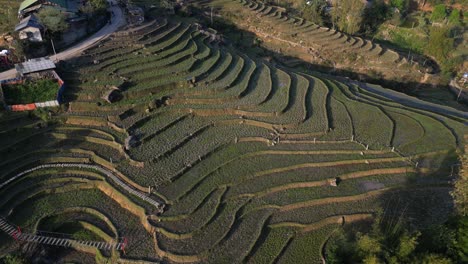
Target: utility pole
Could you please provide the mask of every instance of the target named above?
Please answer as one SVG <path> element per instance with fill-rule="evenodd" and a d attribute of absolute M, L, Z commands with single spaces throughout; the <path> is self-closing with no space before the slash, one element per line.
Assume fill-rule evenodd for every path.
<path fill-rule="evenodd" d="M 57 61 L 57 56 L 55 48 L 52 37 L 51 39 L 51 42 L 53 50 L 55 57 L 55 61 Z"/>
<path fill-rule="evenodd" d="M 462 88 L 460 86 L 459 89 L 459 93 L 458 93 L 456 101 L 458 101 L 460 97 L 462 92 Z"/>
<path fill-rule="evenodd" d="M 213 24 L 213 6 L 211 6 L 211 16 L 210 14 L 211 20 L 211 27 Z"/>

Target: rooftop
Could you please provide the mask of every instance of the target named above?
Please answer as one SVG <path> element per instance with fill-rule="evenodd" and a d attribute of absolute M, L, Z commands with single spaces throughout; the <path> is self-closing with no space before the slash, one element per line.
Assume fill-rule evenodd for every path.
<path fill-rule="evenodd" d="M 55 64 L 49 59 L 47 58 L 36 58 L 19 64 L 15 64 L 16 71 L 22 75 L 30 73 L 42 71 L 56 68 Z"/>
<path fill-rule="evenodd" d="M 19 11 L 20 12 L 29 7 L 39 2 L 37 1 L 39 0 L 26 0 L 24 1 L 20 4 Z"/>
<path fill-rule="evenodd" d="M 15 31 L 19 31 L 27 27 L 31 27 L 42 28 L 42 26 L 39 22 L 35 15 L 33 14 L 21 20 L 20 23 L 15 26 Z"/>

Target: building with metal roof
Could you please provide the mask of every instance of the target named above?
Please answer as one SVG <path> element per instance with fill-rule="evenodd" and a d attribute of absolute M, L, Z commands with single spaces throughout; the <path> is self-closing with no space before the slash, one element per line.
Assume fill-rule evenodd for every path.
<path fill-rule="evenodd" d="M 24 0 L 20 5 L 18 12 L 19 13 L 25 9 L 30 7 L 34 5 L 39 3 L 39 0 Z"/>
<path fill-rule="evenodd" d="M 39 22 L 37 18 L 34 14 L 31 15 L 21 20 L 20 23 L 15 26 L 15 31 L 19 32 L 19 38 L 22 39 L 27 39 L 33 42 L 42 42 L 43 38 L 42 40 L 41 30 L 43 30 L 43 27 Z"/>
<path fill-rule="evenodd" d="M 41 6 L 42 5 L 50 6 L 54 6 L 70 12 L 77 12 L 78 10 L 78 6 L 73 2 L 75 1 L 63 0 L 24 0 L 20 5 L 18 12 L 21 16 L 25 16 L 29 12 L 37 11 Z"/>
<path fill-rule="evenodd" d="M 50 70 L 56 68 L 55 64 L 48 58 L 43 58 L 37 58 L 29 60 L 23 63 L 17 64 L 15 64 L 15 68 L 17 72 L 20 76 L 24 76 L 26 74 Z"/>

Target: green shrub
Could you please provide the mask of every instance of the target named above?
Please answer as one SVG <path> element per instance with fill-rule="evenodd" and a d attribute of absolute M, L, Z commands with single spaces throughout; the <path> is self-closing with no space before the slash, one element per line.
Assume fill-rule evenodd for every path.
<path fill-rule="evenodd" d="M 391 6 L 397 8 L 400 12 L 401 13 L 406 13 L 407 10 L 409 6 L 409 1 L 407 0 L 391 0 Z"/>
<path fill-rule="evenodd" d="M 453 25 L 459 25 L 461 24 L 460 17 L 460 10 L 456 9 L 453 9 L 448 18 L 449 23 Z"/>
<path fill-rule="evenodd" d="M 439 4 L 434 7 L 431 18 L 432 21 L 440 21 L 444 19 L 447 15 L 447 13 L 446 6 L 443 4 Z"/>
<path fill-rule="evenodd" d="M 3 89 L 5 100 L 8 104 L 24 104 L 54 100 L 56 99 L 58 90 L 58 83 L 54 80 L 39 80 L 34 82 L 28 81 L 22 84 L 4 86 Z"/>
<path fill-rule="evenodd" d="M 0 263 L 5 264 L 23 264 L 28 263 L 23 258 L 17 255 L 14 255 L 10 254 L 4 257 L 5 258 L 0 259 Z"/>

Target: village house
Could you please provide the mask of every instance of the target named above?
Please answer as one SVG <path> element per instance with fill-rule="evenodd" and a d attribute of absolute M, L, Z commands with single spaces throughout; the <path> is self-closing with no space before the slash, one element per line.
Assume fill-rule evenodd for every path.
<path fill-rule="evenodd" d="M 43 30 L 43 26 L 40 23 L 37 18 L 34 14 L 32 14 L 20 20 L 20 23 L 15 26 L 15 32 L 16 30 L 19 34 L 19 38 L 22 40 L 27 39 L 32 42 L 42 42 L 43 40 L 41 32 Z"/>

